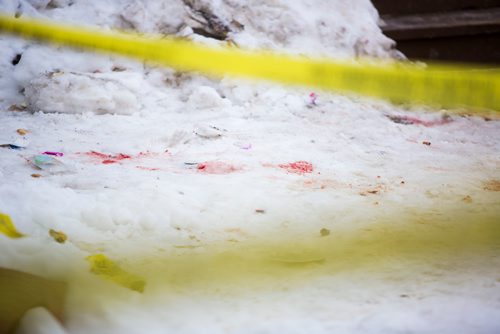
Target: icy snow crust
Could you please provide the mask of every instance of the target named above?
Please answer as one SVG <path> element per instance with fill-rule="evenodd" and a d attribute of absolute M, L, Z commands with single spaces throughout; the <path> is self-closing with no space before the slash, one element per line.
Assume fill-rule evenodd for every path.
<path fill-rule="evenodd" d="M 500 136 L 500 123 L 476 117 L 445 116 L 445 111 L 401 108 L 377 101 L 327 93 L 268 84 L 243 82 L 229 78 L 218 80 L 146 65 L 125 59 L 66 50 L 0 36 L 0 144 L 9 143 L 27 147 L 20 151 L 0 148 L 0 211 L 8 213 L 27 238 L 12 241 L 0 235 L 0 266 L 76 282 L 69 287 L 66 329 L 69 333 L 223 333 L 327 333 L 338 332 L 361 333 L 496 333 L 500 331 L 500 259 L 495 239 L 487 248 L 470 241 L 470 252 L 457 250 L 443 256 L 444 246 L 429 249 L 419 241 L 409 242 L 404 257 L 396 256 L 405 244 L 376 241 L 384 246 L 359 258 L 354 254 L 358 243 L 345 241 L 345 234 L 360 235 L 402 228 L 417 236 L 435 223 L 440 227 L 431 233 L 444 239 L 455 225 L 500 216 Z M 264 48 L 301 54 L 349 58 L 365 55 L 386 58 L 397 56 L 391 41 L 382 35 L 377 25 L 378 15 L 369 1 L 315 0 L 124 1 L 10 0 L 0 2 L 1 11 L 80 24 L 183 36 L 206 44 L 233 43 L 241 47 Z M 84 257 L 101 252 L 143 275 L 148 280 L 144 295 L 92 276 Z M 189 260 L 213 251 L 213 246 L 222 251 L 251 253 L 286 266 L 282 271 L 256 261 L 242 264 L 228 274 L 211 273 L 201 262 L 189 268 Z M 271 244 L 288 239 L 290 252 L 303 236 L 308 240 L 343 244 L 350 250 L 325 259 L 298 246 L 284 261 L 282 248 L 274 255 Z M 63 152 L 60 165 L 38 170 L 28 161 L 45 150 Z M 169 259 L 184 275 L 153 270 L 163 259 Z M 67 244 L 56 244 L 47 233 L 52 228 L 68 234 Z M 212 34 L 224 34 L 225 42 L 199 34 L 200 29 Z M 268 254 L 261 255 L 254 247 L 264 241 Z M 208 266 L 226 269 L 219 260 L 207 260 Z M 43 316 L 24 321 L 39 321 L 43 333 Z M 330 234 L 321 238 L 319 230 L 328 229 Z M 28 134 L 18 135 L 16 129 L 28 129 Z M 21 57 L 17 66 L 11 62 L 19 53 Z M 174 261 L 188 261 L 187 269 Z"/>

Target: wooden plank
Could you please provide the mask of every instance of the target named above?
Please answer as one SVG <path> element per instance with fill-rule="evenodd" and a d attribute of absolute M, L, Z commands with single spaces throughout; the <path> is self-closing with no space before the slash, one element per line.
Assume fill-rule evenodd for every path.
<path fill-rule="evenodd" d="M 456 36 L 484 34 L 492 34 L 500 32 L 500 8 L 493 8 L 473 11 L 463 11 L 444 13 L 436 13 L 417 15 L 413 15 L 385 18 L 381 26 L 384 33 L 388 36 L 398 41 L 402 40 Z"/>
<path fill-rule="evenodd" d="M 442 61 L 463 62 L 487 64 L 491 64 L 496 66 L 500 66 L 500 43 L 497 42 L 500 40 L 500 34 L 490 34 L 486 35 L 476 35 L 454 36 L 429 39 L 430 38 L 398 41 L 397 45 L 397 49 L 404 53 L 409 58 L 415 60 L 429 60 Z"/>
<path fill-rule="evenodd" d="M 411 15 L 421 13 L 445 12 L 461 10 L 466 10 L 497 7 L 500 7 L 500 0 L 371 0 L 381 15 Z"/>

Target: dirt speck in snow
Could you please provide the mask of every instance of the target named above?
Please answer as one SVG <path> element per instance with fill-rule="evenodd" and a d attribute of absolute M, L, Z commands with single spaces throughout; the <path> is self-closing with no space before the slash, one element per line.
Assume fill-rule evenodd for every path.
<path fill-rule="evenodd" d="M 493 191 L 500 191 L 500 180 L 491 180 L 487 182 L 485 182 L 483 190 Z"/>
<path fill-rule="evenodd" d="M 67 235 L 65 233 L 58 231 L 56 231 L 52 229 L 50 229 L 49 232 L 49 234 L 56 242 L 61 243 L 65 243 L 67 239 Z"/>
<path fill-rule="evenodd" d="M 468 203 L 472 203 L 472 197 L 469 195 L 468 195 L 463 198 L 462 199 L 463 202 Z"/>

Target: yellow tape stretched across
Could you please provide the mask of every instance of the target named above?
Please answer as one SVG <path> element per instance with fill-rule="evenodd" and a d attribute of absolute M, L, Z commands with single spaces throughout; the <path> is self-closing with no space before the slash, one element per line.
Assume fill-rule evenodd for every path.
<path fill-rule="evenodd" d="M 142 36 L 138 34 L 118 32 L 106 32 L 102 30 L 76 27 L 32 19 L 10 17 L 5 15 L 0 15 L 0 31 L 27 38 L 95 51 L 103 51 L 127 56 L 184 71 L 196 71 L 213 76 L 228 75 L 270 80 L 290 84 L 314 86 L 324 89 L 345 92 L 352 92 L 364 95 L 388 99 L 397 102 L 407 102 L 447 107 L 470 107 L 474 109 L 489 109 L 500 111 L 500 74 L 499 70 L 474 69 L 464 66 L 440 65 L 418 66 L 405 63 L 389 62 L 344 62 L 325 59 L 316 59 L 265 52 L 252 52 L 233 48 L 211 47 L 194 43 L 190 41 L 161 36 Z"/>
<path fill-rule="evenodd" d="M 7 237 L 15 239 L 23 237 L 24 235 L 18 231 L 17 230 L 9 215 L 0 212 L 0 233 L 1 233 L 7 236 Z"/>
<path fill-rule="evenodd" d="M 146 283 L 142 278 L 134 274 L 132 274 L 124 270 L 111 260 L 103 254 L 97 254 L 86 257 L 86 259 L 90 262 L 91 266 L 91 272 L 103 278 L 114 282 L 122 286 L 138 292 L 144 292 L 144 290 Z"/>

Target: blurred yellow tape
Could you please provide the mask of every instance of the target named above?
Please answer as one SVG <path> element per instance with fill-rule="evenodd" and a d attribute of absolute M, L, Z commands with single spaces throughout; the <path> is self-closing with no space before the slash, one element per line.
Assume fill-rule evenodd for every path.
<path fill-rule="evenodd" d="M 1 233 L 11 238 L 20 238 L 24 236 L 22 233 L 18 232 L 10 217 L 6 214 L 0 212 L 0 233 Z"/>
<path fill-rule="evenodd" d="M 143 293 L 146 283 L 142 278 L 134 274 L 128 272 L 124 270 L 111 260 L 103 254 L 97 254 L 86 257 L 91 266 L 91 272 L 96 275 L 108 280 L 112 281 L 117 284 L 132 290 Z"/>
<path fill-rule="evenodd" d="M 446 107 L 469 107 L 476 110 L 487 109 L 500 111 L 500 70 L 474 69 L 466 66 L 440 65 L 419 66 L 406 63 L 390 62 L 345 62 L 326 59 L 317 59 L 266 52 L 254 52 L 226 47 L 211 47 L 194 43 L 189 41 L 162 36 L 142 36 L 134 33 L 108 32 L 101 29 L 82 28 L 25 18 L 15 18 L 0 14 L 0 31 L 26 38 L 94 51 L 103 51 L 127 56 L 184 71 L 196 71 L 213 76 L 227 75 L 270 80 L 290 84 L 313 86 L 329 90 L 354 93 L 391 100 L 395 102 L 407 102 Z"/>

